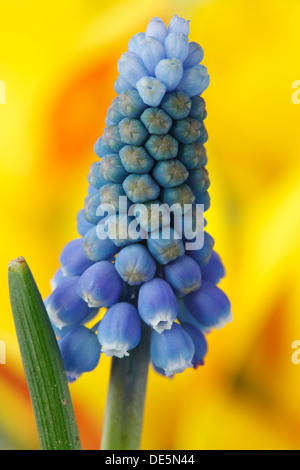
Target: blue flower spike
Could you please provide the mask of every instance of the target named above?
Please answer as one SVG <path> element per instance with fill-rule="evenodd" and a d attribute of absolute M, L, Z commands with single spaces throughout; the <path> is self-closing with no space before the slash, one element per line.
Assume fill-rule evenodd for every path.
<path fill-rule="evenodd" d="M 211 80 L 203 62 L 203 48 L 197 43 L 189 40 L 190 22 L 175 15 L 166 26 L 159 17 L 152 18 L 144 32 L 137 33 L 129 40 L 128 51 L 123 53 L 117 64 L 119 75 L 114 84 L 116 95 L 108 108 L 103 132 L 94 145 L 95 162 L 89 167 L 87 195 L 77 215 L 78 239 L 72 240 L 63 248 L 59 259 L 60 265 L 51 281 L 52 292 L 44 301 L 59 343 L 69 382 L 74 381 L 84 372 L 93 370 L 99 361 L 101 347 L 104 355 L 124 358 L 139 344 L 143 327 L 151 336 L 150 354 L 154 369 L 165 377 L 171 377 L 187 368 L 202 366 L 207 352 L 206 336 L 214 329 L 222 328 L 232 320 L 230 300 L 218 285 L 225 275 L 225 268 L 215 248 L 215 242 L 203 222 L 203 213 L 210 208 L 210 181 L 207 169 L 207 155 L 205 145 L 208 135 L 204 122 L 207 116 L 206 105 L 202 95 Z M 102 307 L 108 309 L 99 324 L 91 330 L 85 326 Z"/>

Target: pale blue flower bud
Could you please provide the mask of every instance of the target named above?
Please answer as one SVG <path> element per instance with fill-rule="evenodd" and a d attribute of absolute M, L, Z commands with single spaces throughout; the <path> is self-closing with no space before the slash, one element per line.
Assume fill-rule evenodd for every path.
<path fill-rule="evenodd" d="M 197 95 L 201 95 L 208 86 L 210 81 L 210 79 L 206 67 L 202 65 L 199 65 L 185 70 L 181 81 L 177 87 L 177 89 L 185 92 L 188 96 L 192 97 Z"/>
<path fill-rule="evenodd" d="M 203 122 L 201 122 L 200 129 L 200 136 L 199 141 L 201 144 L 205 144 L 206 143 L 208 139 L 208 135 L 207 131 Z"/>
<path fill-rule="evenodd" d="M 115 267 L 121 278 L 131 286 L 138 285 L 151 280 L 154 276 L 156 271 L 156 264 L 149 252 L 144 246 L 136 243 L 136 244 L 128 246 L 122 249 L 117 256 L 115 263 Z"/>
<path fill-rule="evenodd" d="M 107 154 L 109 153 L 109 152 L 105 146 L 103 144 L 103 140 L 101 136 L 100 139 L 99 137 L 94 145 L 94 151 L 96 155 L 100 158 L 101 158 Z"/>
<path fill-rule="evenodd" d="M 201 123 L 196 119 L 189 117 L 179 120 L 174 121 L 174 123 L 171 132 L 174 137 L 182 144 L 190 144 L 196 142 L 200 138 L 201 134 Z"/>
<path fill-rule="evenodd" d="M 165 57 L 165 53 L 164 46 L 155 38 L 148 37 L 141 41 L 138 54 L 141 58 L 146 68 L 150 75 L 154 75 L 156 65 Z"/>
<path fill-rule="evenodd" d="M 114 88 L 116 93 L 119 94 L 125 91 L 132 89 L 134 89 L 134 87 L 127 82 L 124 78 L 119 75 L 114 84 Z"/>
<path fill-rule="evenodd" d="M 172 159 L 176 157 L 178 152 L 178 141 L 173 137 L 169 133 L 164 135 L 151 135 L 145 144 L 145 147 L 153 158 L 156 160 L 163 160 Z"/>
<path fill-rule="evenodd" d="M 205 102 L 203 98 L 199 96 L 192 96 L 191 101 L 192 105 L 190 113 L 190 117 L 193 117 L 202 121 L 206 118 L 207 113 L 206 112 Z"/>
<path fill-rule="evenodd" d="M 118 107 L 119 110 L 122 114 L 124 116 L 119 122 L 125 117 L 136 119 L 140 117 L 141 113 L 145 110 L 146 106 L 142 100 L 138 92 L 134 89 L 130 89 L 121 93 L 119 96 Z"/>
<path fill-rule="evenodd" d="M 156 78 L 166 85 L 167 92 L 173 91 L 177 86 L 181 80 L 183 75 L 183 66 L 181 61 L 175 58 L 170 59 L 164 59 L 159 62 L 156 66 L 155 70 L 155 74 Z"/>
<path fill-rule="evenodd" d="M 143 77 L 136 83 L 136 87 L 144 103 L 148 105 L 148 106 L 152 106 L 156 107 L 160 105 L 161 101 L 165 95 L 167 89 L 165 85 L 160 81 L 155 78 L 151 77 Z"/>
<path fill-rule="evenodd" d="M 202 193 L 206 192 L 210 185 L 210 182 L 208 172 L 204 167 L 200 166 L 196 168 L 191 170 L 190 169 L 188 180 L 187 178 L 187 183 L 193 191 L 197 191 L 198 195 L 201 191 Z"/>
<path fill-rule="evenodd" d="M 179 17 L 175 14 L 173 18 L 171 20 L 168 27 L 168 33 L 172 33 L 172 32 L 185 34 L 187 37 L 189 34 L 189 26 L 190 20 L 187 21 L 183 18 Z"/>
<path fill-rule="evenodd" d="M 157 183 L 153 180 L 151 176 L 147 174 L 130 174 L 125 180 L 123 184 L 124 191 L 129 199 L 134 203 L 141 203 L 145 202 L 150 201 L 158 197 L 160 192 L 160 188 Z"/>
<path fill-rule="evenodd" d="M 159 108 L 147 108 L 142 114 L 140 118 L 144 125 L 147 129 L 150 134 L 162 135 L 168 133 L 172 126 L 173 121 L 170 117 L 166 112 Z"/>
<path fill-rule="evenodd" d="M 91 223 L 86 220 L 85 216 L 84 209 L 82 209 L 78 212 L 77 216 L 76 221 L 77 219 L 77 231 L 80 236 L 84 236 L 86 232 L 87 232 L 94 227 L 94 224 Z"/>
<path fill-rule="evenodd" d="M 187 179 L 189 174 L 185 166 L 181 162 L 176 159 L 172 159 L 174 160 L 169 160 L 157 162 L 157 163 L 152 173 L 152 175 L 160 186 L 164 188 L 172 188 L 181 185 Z"/>
<path fill-rule="evenodd" d="M 183 163 L 188 170 L 192 170 L 200 166 L 205 166 L 207 162 L 207 155 L 204 146 L 197 141 L 191 144 L 182 145 L 182 143 L 179 147 L 178 155 L 178 159 Z"/>
<path fill-rule="evenodd" d="M 89 185 L 87 189 L 87 197 L 91 197 L 97 195 L 95 194 L 99 194 L 99 190 L 93 186 Z"/>
<path fill-rule="evenodd" d="M 83 236 L 82 241 L 83 247 L 87 257 L 89 259 L 96 262 L 98 261 L 111 259 L 118 251 L 117 247 L 115 246 L 109 238 L 104 239 L 100 239 L 97 235 L 97 228 L 96 226 L 90 230 Z"/>
<path fill-rule="evenodd" d="M 123 114 L 120 112 L 119 105 L 120 101 L 120 97 L 116 97 L 112 102 L 107 112 L 107 117 L 112 125 L 118 125 L 120 121 L 124 118 Z"/>
<path fill-rule="evenodd" d="M 205 232 L 204 233 L 204 243 L 203 247 L 199 250 L 187 250 L 186 254 L 187 254 L 197 261 L 200 265 L 200 266 L 204 265 L 208 263 L 212 253 L 213 248 L 215 243 L 213 238 L 209 233 Z"/>
<path fill-rule="evenodd" d="M 131 173 L 141 174 L 150 172 L 154 165 L 154 161 L 147 151 L 144 147 L 125 145 L 120 151 L 119 155 L 125 170 Z"/>
<path fill-rule="evenodd" d="M 111 153 L 118 153 L 124 145 L 120 136 L 119 130 L 119 126 L 110 125 L 105 128 L 103 132 L 102 141 L 102 145 L 110 152 L 106 152 L 106 154 Z M 104 156 L 103 154 L 102 157 Z"/>
<path fill-rule="evenodd" d="M 107 356 L 114 356 L 120 358 L 122 358 L 129 355 L 128 351 L 136 347 L 140 341 L 141 333 L 141 323 L 139 315 L 135 307 L 128 303 L 122 302 L 116 304 L 107 310 L 99 326 L 97 334 L 99 342 L 102 346 L 102 352 Z"/>
<path fill-rule="evenodd" d="M 123 54 L 118 62 L 118 70 L 122 78 L 123 78 L 131 85 L 136 88 L 137 82 L 144 77 L 147 77 L 148 73 L 141 59 L 136 53 L 131 52 L 127 52 Z"/>
<path fill-rule="evenodd" d="M 190 42 L 189 45 L 189 50 L 188 55 L 183 64 L 185 69 L 193 67 L 197 65 L 202 61 L 204 56 L 204 52 L 202 48 L 198 43 L 194 42 Z"/>
<path fill-rule="evenodd" d="M 86 220 L 92 224 L 97 224 L 101 219 L 101 217 L 96 214 L 98 208 L 100 204 L 100 195 L 98 190 L 97 193 L 93 195 L 89 196 L 86 197 L 84 203 L 84 211 Z"/>
<path fill-rule="evenodd" d="M 165 95 L 163 99 L 161 104 L 161 108 L 165 110 L 173 119 L 182 119 L 186 118 L 189 114 L 191 109 L 191 101 L 188 95 L 181 91 L 175 91 Z"/>
<path fill-rule="evenodd" d="M 118 155 L 114 154 L 111 154 L 106 156 L 101 160 L 100 175 L 105 181 L 112 183 L 122 183 L 128 174 L 123 166 L 121 161 Z"/>
<path fill-rule="evenodd" d="M 149 135 L 148 131 L 143 124 L 139 119 L 124 118 L 119 124 L 119 130 L 123 145 L 127 144 L 131 145 L 140 146 L 144 144 Z"/>
<path fill-rule="evenodd" d="M 132 207 L 132 212 L 138 223 L 143 230 L 147 232 L 152 231 L 156 231 L 164 225 L 170 226 L 170 212 L 167 206 L 163 204 L 158 200 L 154 200 L 141 204 L 134 204 Z"/>
<path fill-rule="evenodd" d="M 166 86 L 160 81 L 153 77 L 144 76 L 136 83 L 136 87 L 144 103 L 148 105 L 148 106 L 157 107 L 159 106 L 166 92 Z"/>
<path fill-rule="evenodd" d="M 191 338 L 181 326 L 176 323 L 173 323 L 172 328 L 164 331 L 160 334 L 155 331 L 152 332 L 151 337 L 150 351 L 152 361 L 155 367 L 162 369 L 167 377 L 172 377 L 174 374 L 182 372 L 187 368 L 192 367 L 192 360 L 195 354 L 195 347 Z"/>
<path fill-rule="evenodd" d="M 146 34 L 145 32 L 146 37 L 153 37 L 160 41 L 163 44 L 165 40 L 167 35 L 167 29 L 165 25 L 161 19 L 157 17 L 153 17 L 155 18 L 152 18 L 148 26 L 147 25 Z"/>
<path fill-rule="evenodd" d="M 165 239 L 163 229 L 151 232 L 147 241 L 147 246 L 149 250 L 152 255 L 160 264 L 164 265 L 174 260 L 178 257 L 184 255 L 185 251 L 184 245 L 182 240 L 178 238 L 178 236 L 175 231 L 170 227 L 168 235 Z"/>
<path fill-rule="evenodd" d="M 130 52 L 134 53 L 138 55 L 140 49 L 140 45 L 141 43 L 145 38 L 145 33 L 141 32 L 134 35 L 129 41 L 128 48 L 129 52 Z"/>
<path fill-rule="evenodd" d="M 105 184 L 100 190 L 100 199 L 101 205 L 105 205 L 106 204 L 110 205 L 114 208 L 116 212 L 119 212 L 120 206 L 120 197 L 125 196 L 127 196 L 126 195 L 121 184 Z"/>
<path fill-rule="evenodd" d="M 138 310 L 140 315 L 144 322 L 150 326 L 159 333 L 162 333 L 165 329 L 170 329 L 177 316 L 177 301 L 172 289 L 168 283 L 162 279 L 156 278 L 143 284 L 140 289 L 138 300 Z"/>
<path fill-rule="evenodd" d="M 179 204 L 184 212 L 184 205 L 188 205 L 192 204 L 195 200 L 195 196 L 190 188 L 187 184 L 183 183 L 182 185 L 177 186 L 173 188 L 166 188 L 162 190 L 161 198 L 162 202 L 170 206 L 174 204 Z"/>
<path fill-rule="evenodd" d="M 101 165 L 101 161 L 98 161 L 93 163 L 90 167 L 89 172 L 87 179 L 91 186 L 97 189 L 98 190 L 105 184 L 107 184 L 107 182 L 100 173 Z M 106 151 L 106 154 L 108 154 L 108 151 Z"/>
<path fill-rule="evenodd" d="M 204 206 L 204 212 L 208 210 L 210 206 L 211 201 L 210 196 L 208 192 L 199 192 L 194 188 L 193 192 L 195 197 L 195 204 L 203 204 Z"/>
<path fill-rule="evenodd" d="M 140 241 L 145 238 L 146 235 L 143 230 L 139 227 L 137 222 L 134 217 L 131 217 L 124 213 L 111 216 L 107 221 L 107 232 L 108 236 L 113 243 L 117 247 L 123 247 Z"/>
<path fill-rule="evenodd" d="M 95 263 L 82 274 L 78 282 L 77 291 L 78 295 L 91 307 L 109 307 L 117 302 L 122 294 L 123 282 L 115 268 L 115 266 L 109 261 L 101 261 L 96 263 Z"/>
<path fill-rule="evenodd" d="M 187 58 L 189 50 L 189 41 L 187 36 L 183 33 L 176 32 L 172 32 L 167 35 L 165 42 L 166 57 L 171 59 L 174 58 L 178 59 L 183 62 Z"/>

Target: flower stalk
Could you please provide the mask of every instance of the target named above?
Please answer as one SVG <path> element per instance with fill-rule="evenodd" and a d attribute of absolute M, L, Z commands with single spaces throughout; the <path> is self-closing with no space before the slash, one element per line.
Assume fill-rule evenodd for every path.
<path fill-rule="evenodd" d="M 143 421 L 145 397 L 150 356 L 150 329 L 143 324 L 140 343 L 128 356 L 121 359 L 114 357 L 112 359 L 111 371 L 109 387 L 107 398 L 101 446 L 101 450 L 139 450 L 140 446 Z"/>

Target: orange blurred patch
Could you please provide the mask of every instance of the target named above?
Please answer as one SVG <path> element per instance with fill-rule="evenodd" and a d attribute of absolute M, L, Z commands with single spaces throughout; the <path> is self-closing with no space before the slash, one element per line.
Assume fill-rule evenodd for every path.
<path fill-rule="evenodd" d="M 113 88 L 113 84 L 117 77 L 116 63 L 120 54 L 114 51 L 99 64 L 99 59 L 87 65 L 75 73 L 68 73 L 69 79 L 57 97 L 49 114 L 48 131 L 48 138 L 45 142 L 45 150 L 49 157 L 43 160 L 47 162 L 49 171 L 56 173 L 58 168 L 63 172 L 73 170 L 87 153 L 92 153 L 92 145 L 102 133 L 105 126 L 105 118 L 108 107 L 116 94 Z"/>

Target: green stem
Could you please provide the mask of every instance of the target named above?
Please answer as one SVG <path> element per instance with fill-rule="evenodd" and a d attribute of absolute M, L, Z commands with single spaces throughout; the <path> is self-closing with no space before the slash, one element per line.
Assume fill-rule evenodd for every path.
<path fill-rule="evenodd" d="M 144 407 L 150 352 L 150 328 L 143 325 L 142 330 L 142 336 L 138 347 L 131 351 L 129 356 L 121 359 L 116 358 L 112 358 L 111 374 L 106 406 L 101 448 L 103 450 L 139 450 L 140 444 L 143 420 Z"/>

